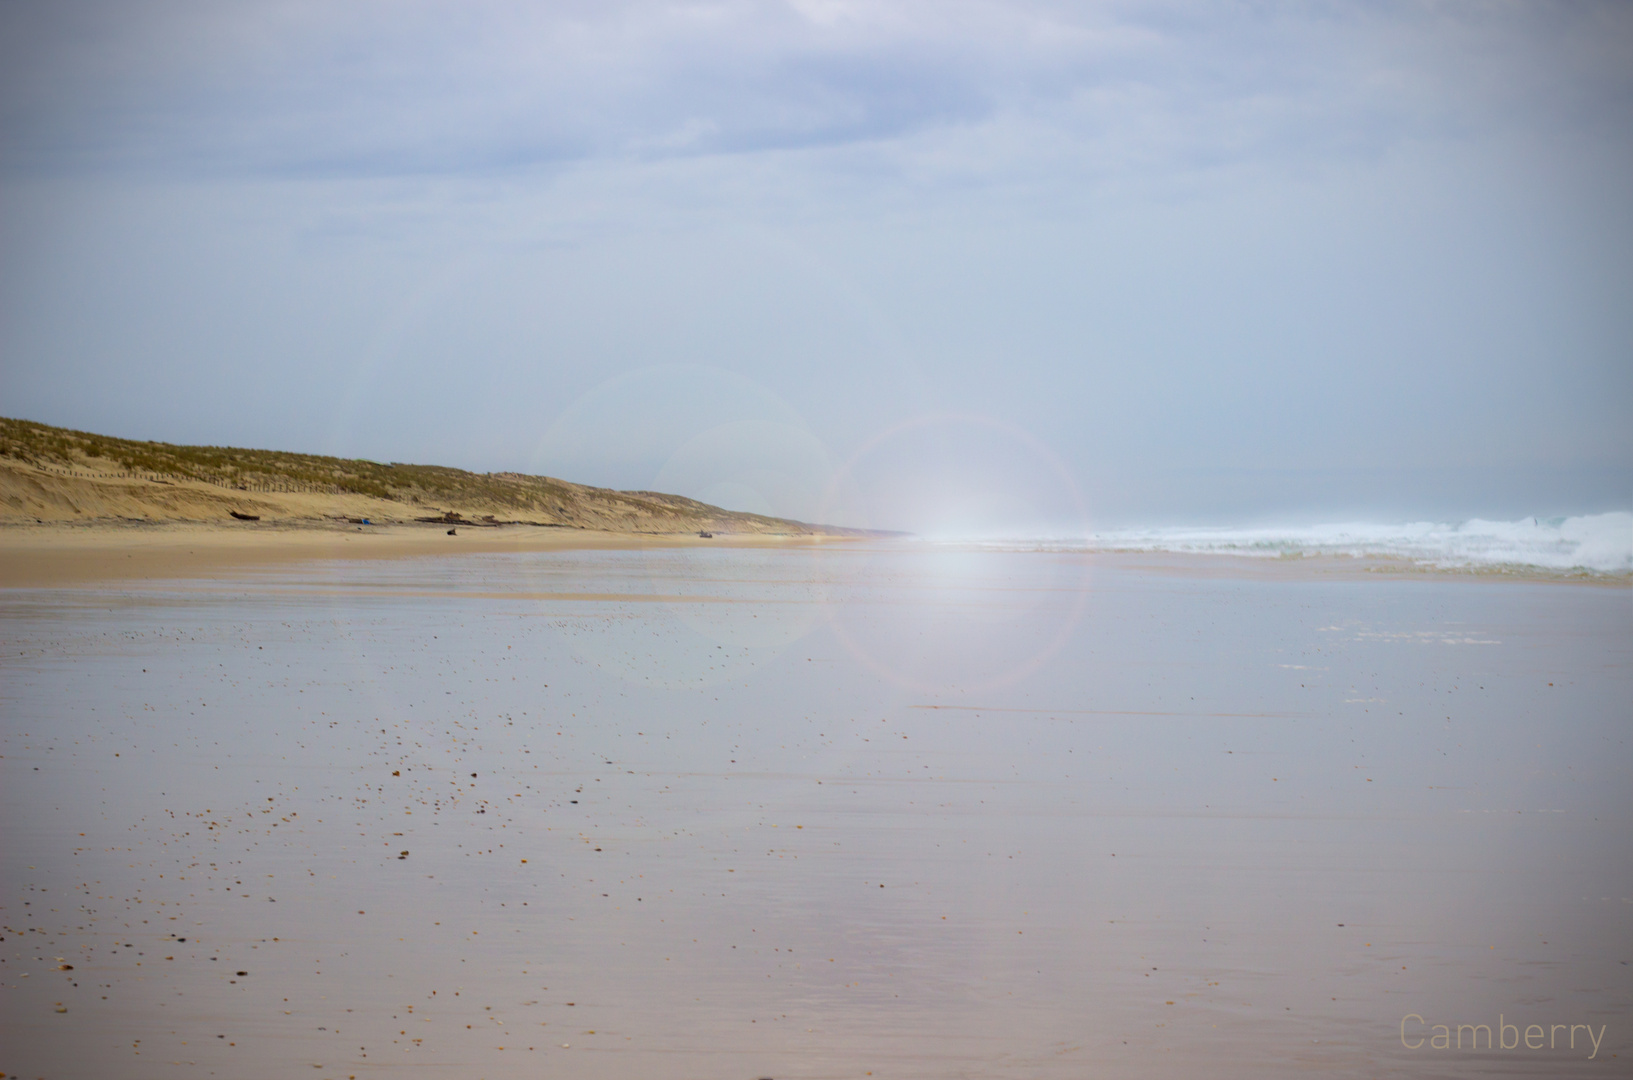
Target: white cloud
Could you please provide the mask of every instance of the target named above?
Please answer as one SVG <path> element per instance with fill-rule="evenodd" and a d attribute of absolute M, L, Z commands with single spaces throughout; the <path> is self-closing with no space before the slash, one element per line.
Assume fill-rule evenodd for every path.
<path fill-rule="evenodd" d="M 880 431 L 929 413 L 977 413 L 1037 436 L 1068 463 L 1095 505 L 1239 507 L 1361 491 L 1433 512 L 1534 513 L 1538 491 L 1573 513 L 1626 493 L 1633 206 L 1623 182 L 1633 159 L 1633 5 L 1584 3 L 1192 4 L 919 2 L 430 4 L 426 2 L 205 4 L 190 1 L 0 6 L 0 412 L 143 437 L 269 445 L 500 468 L 542 468 L 605 484 L 646 485 L 684 445 L 687 484 L 757 491 L 768 458 L 806 445 L 728 426 L 771 419 L 843 460 Z M 675 363 L 746 379 L 794 410 L 672 411 L 677 394 L 620 378 Z M 716 406 L 743 397 L 705 380 Z"/>
<path fill-rule="evenodd" d="M 5 15 L 4 152 L 13 169 L 113 168 L 326 175 L 480 174 L 603 158 L 755 153 L 878 145 L 952 131 L 985 132 L 1008 158 L 1017 132 L 1042 131 L 1033 141 L 1080 147 L 1102 164 L 1156 161 L 1175 170 L 1232 159 L 1371 151 L 1394 140 L 1509 121 L 1521 110 L 1549 109 L 1571 122 L 1605 122 L 1593 112 L 1627 107 L 1633 24 L 1623 5 L 1080 5 L 988 2 L 728 3 L 479 4 L 363 3 L 8 5 Z M 1044 169 L 1061 157 L 1037 151 L 1020 156 Z"/>

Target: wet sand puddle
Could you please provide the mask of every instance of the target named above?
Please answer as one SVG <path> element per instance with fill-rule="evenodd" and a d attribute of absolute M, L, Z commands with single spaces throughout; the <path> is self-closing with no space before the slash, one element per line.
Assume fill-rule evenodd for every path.
<path fill-rule="evenodd" d="M 10 591 L 4 596 L 0 950 L 4 1072 L 13 1076 L 613 1077 L 1483 1075 L 1618 1075 L 1631 1050 L 1633 857 L 1626 842 L 1630 613 L 1625 590 L 1463 581 L 1331 581 L 1148 572 L 1114 558 L 1007 552 L 932 557 L 880 544 L 813 551 L 602 551 L 272 568 L 210 583 Z M 1498 1025 L 1589 1025 L 1602 1044 L 1478 1051 L 1409 1046 L 1439 1023 Z"/>

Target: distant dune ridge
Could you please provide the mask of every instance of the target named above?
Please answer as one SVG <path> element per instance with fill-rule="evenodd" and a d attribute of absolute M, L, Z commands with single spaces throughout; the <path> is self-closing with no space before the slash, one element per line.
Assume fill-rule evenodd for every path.
<path fill-rule="evenodd" d="M 641 491 L 627 492 L 591 487 L 553 478 L 512 473 L 479 474 L 448 467 L 378 462 L 276 451 L 176 445 L 121 439 L 0 417 L 0 522 L 233 522 L 235 514 L 258 517 L 264 523 L 348 520 L 396 524 L 442 517 L 441 523 L 477 528 L 505 523 L 629 533 L 743 533 L 767 535 L 871 535 L 867 532 L 726 510 L 681 496 Z"/>

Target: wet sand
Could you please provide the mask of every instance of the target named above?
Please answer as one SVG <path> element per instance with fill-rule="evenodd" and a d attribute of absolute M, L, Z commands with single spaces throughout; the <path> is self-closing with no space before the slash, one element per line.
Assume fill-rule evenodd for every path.
<path fill-rule="evenodd" d="M 178 563 L 175 548 L 144 575 L 55 574 L 0 593 L 5 687 L 0 743 L 0 1071 L 17 1076 L 858 1077 L 1621 1075 L 1633 1046 L 1633 849 L 1628 846 L 1632 613 L 1627 589 L 1199 559 L 930 551 L 889 544 L 627 546 L 384 558 L 329 558 L 315 555 Z M 1439 1024 L 1515 1026 L 1516 1049 L 1434 1049 Z M 1555 1045 L 1525 1046 L 1533 1024 Z"/>

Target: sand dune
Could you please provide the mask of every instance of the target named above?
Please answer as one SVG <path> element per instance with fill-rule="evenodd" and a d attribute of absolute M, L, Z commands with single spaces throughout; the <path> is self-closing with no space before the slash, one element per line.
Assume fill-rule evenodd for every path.
<path fill-rule="evenodd" d="M 391 464 L 271 451 L 182 446 L 118 439 L 17 420 L 0 419 L 0 523 L 129 522 L 232 522 L 234 514 L 258 517 L 262 523 L 347 522 L 406 523 L 447 516 L 452 524 L 480 528 L 506 522 L 617 533 L 725 533 L 779 535 L 855 535 L 857 531 L 725 510 L 681 496 L 596 488 L 547 477 L 510 473 L 479 474 L 445 467 Z"/>

